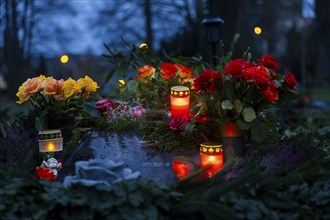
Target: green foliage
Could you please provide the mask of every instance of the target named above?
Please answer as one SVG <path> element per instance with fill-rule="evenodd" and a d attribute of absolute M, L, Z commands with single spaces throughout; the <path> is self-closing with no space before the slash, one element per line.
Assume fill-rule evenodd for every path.
<path fill-rule="evenodd" d="M 127 181 L 114 185 L 112 189 L 75 186 L 64 188 L 62 184 L 58 182 L 37 181 L 33 174 L 34 169 L 37 164 L 30 162 L 35 160 L 31 156 L 32 150 L 26 152 L 18 164 L 0 164 L 0 215 L 5 219 L 129 219 L 256 219 L 263 219 L 267 218 L 282 219 L 286 218 L 295 219 L 307 218 L 312 219 L 329 218 L 330 214 L 328 208 L 330 201 L 330 157 L 324 149 L 329 141 L 329 126 L 323 126 L 315 132 L 302 135 L 297 135 L 292 139 L 286 138 L 279 142 L 257 145 L 253 144 L 248 147 L 247 159 L 238 161 L 227 161 L 224 168 L 212 179 L 197 180 L 193 178 L 180 182 L 176 185 L 168 188 L 159 186 L 149 182 L 135 181 Z M 156 111 L 145 116 L 149 119 L 142 119 L 141 126 L 149 126 L 149 131 L 157 130 L 154 135 L 158 135 L 158 140 L 162 140 L 159 136 L 165 135 L 168 130 L 168 124 L 164 125 L 165 121 L 169 122 L 166 113 Z M 309 156 L 296 163 L 300 151 Z M 79 139 L 80 133 L 74 131 L 72 143 Z M 237 171 L 239 175 L 234 178 L 228 177 Z M 183 143 L 186 147 L 188 142 L 185 137 Z M 192 128 L 187 128 L 185 132 L 190 133 Z M 202 172 L 193 177 L 200 177 Z M 165 138 L 168 143 L 172 141 Z M 175 136 L 176 140 L 181 140 Z M 154 146 L 158 147 L 158 143 Z"/>
<path fill-rule="evenodd" d="M 188 184 L 178 185 L 177 190 L 183 192 L 182 200 L 174 206 L 172 212 L 177 218 L 190 219 L 262 219 L 266 218 L 283 219 L 289 216 L 293 219 L 299 219 L 303 218 L 314 219 L 330 215 L 327 207 L 330 201 L 330 183 L 328 180 L 330 173 L 329 166 L 330 160 L 322 153 L 311 159 L 306 158 L 299 163 L 288 165 L 291 163 L 281 164 L 274 170 L 265 169 L 263 164 L 265 160 L 270 154 L 280 158 L 291 157 L 290 159 L 296 161 L 298 157 L 293 153 L 284 149 L 293 147 L 308 155 L 313 154 L 313 148 L 323 148 L 322 143 L 315 144 L 315 139 L 318 136 L 300 136 L 293 140 L 271 145 L 260 146 L 248 152 L 249 160 L 234 164 L 227 162 L 224 167 L 212 180 L 208 181 L 192 182 Z M 241 172 L 239 176 L 228 181 L 229 176 L 236 170 Z M 269 165 L 275 165 L 277 160 L 273 159 L 269 161 Z M 217 207 L 216 211 L 212 210 Z"/>
<path fill-rule="evenodd" d="M 231 43 L 230 47 L 227 53 L 225 55 L 224 48 L 225 45 L 224 45 L 223 41 L 220 41 L 218 46 L 219 46 L 220 57 L 217 57 L 218 63 L 218 64 L 215 69 L 218 71 L 222 71 L 223 69 L 231 59 L 233 54 L 233 52 L 238 41 L 240 36 L 240 34 L 236 34 L 238 33 L 234 34 L 233 39 Z"/>
<path fill-rule="evenodd" d="M 138 181 L 127 181 L 116 184 L 110 189 L 76 186 L 69 188 L 64 188 L 62 184 L 57 182 L 38 181 L 25 178 L 16 178 L 9 181 L 0 190 L 0 213 L 3 219 L 101 219 L 158 219 L 168 214 L 173 204 L 179 199 L 181 195 L 167 188 L 158 186 L 151 183 L 142 183 Z"/>
<path fill-rule="evenodd" d="M 168 109 L 170 89 L 172 86 L 183 85 L 190 87 L 193 77 L 199 75 L 199 73 L 207 68 L 211 66 L 205 62 L 200 58 L 194 57 L 190 58 L 186 57 L 170 57 L 165 53 L 166 59 L 163 61 L 149 50 L 148 48 L 139 48 L 134 45 L 129 45 L 123 38 L 123 41 L 127 48 L 128 52 L 116 51 L 112 51 L 109 47 L 105 45 L 109 53 L 108 55 L 104 55 L 112 69 L 106 77 L 106 83 L 115 75 L 126 82 L 124 83 L 120 83 L 115 89 L 114 87 L 115 92 L 113 92 L 114 98 L 134 102 L 139 101 L 146 109 Z M 164 79 L 160 74 L 161 70 L 160 65 L 165 61 L 170 62 L 173 64 L 179 64 L 187 66 L 192 69 L 192 73 L 190 73 L 186 76 L 181 77 L 177 70 L 175 75 L 169 79 Z M 141 77 L 138 72 L 139 68 L 149 65 L 153 67 L 154 74 L 151 76 L 145 76 Z M 136 80 L 136 75 L 140 76 L 138 80 Z"/>
<path fill-rule="evenodd" d="M 139 129 L 143 134 L 145 141 L 152 142 L 151 146 L 156 149 L 162 151 L 174 151 L 179 149 L 190 148 L 197 148 L 201 142 L 208 140 L 206 136 L 203 132 L 201 128 L 202 125 L 194 124 L 188 121 L 184 126 L 182 131 L 173 131 L 169 128 L 170 124 L 170 119 L 167 112 L 163 111 L 149 111 L 142 119 L 139 125 Z"/>
<path fill-rule="evenodd" d="M 126 48 L 130 52 L 126 53 L 122 51 L 113 51 L 108 45 L 104 44 L 105 48 L 110 53 L 102 55 L 107 59 L 108 64 L 109 64 L 113 67 L 109 72 L 106 77 L 106 83 L 110 81 L 116 72 L 120 78 L 124 79 L 128 76 L 128 72 L 133 69 L 135 70 L 140 67 L 147 64 L 151 64 L 157 66 L 159 65 L 160 61 L 149 49 L 144 47 L 142 48 L 137 47 L 136 45 L 130 44 L 124 39 L 122 37 L 122 41 Z"/>

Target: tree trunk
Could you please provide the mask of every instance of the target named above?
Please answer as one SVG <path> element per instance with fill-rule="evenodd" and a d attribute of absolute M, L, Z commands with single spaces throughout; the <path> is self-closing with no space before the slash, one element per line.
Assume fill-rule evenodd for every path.
<path fill-rule="evenodd" d="M 5 81 L 7 82 L 8 86 L 8 93 L 10 97 L 14 97 L 16 93 L 19 84 L 22 83 L 20 77 L 20 72 L 25 66 L 23 55 L 23 51 L 19 44 L 18 33 L 18 28 L 17 5 L 17 0 L 5 0 L 5 11 L 6 27 L 4 33 L 4 65 L 3 69 Z"/>
<path fill-rule="evenodd" d="M 316 77 L 314 80 L 314 86 L 324 85 L 328 84 L 329 86 L 330 78 L 330 28 L 329 30 L 330 24 L 330 1 L 326 0 L 316 0 L 316 30 L 313 32 L 316 34 L 317 44 L 318 42 L 317 49 L 316 68 L 315 73 Z"/>
<path fill-rule="evenodd" d="M 146 41 L 150 50 L 152 50 L 153 46 L 153 41 L 152 24 L 152 17 L 151 4 L 150 0 L 145 0 L 144 5 L 145 21 L 146 22 L 145 25 L 147 37 L 146 35 Z"/>

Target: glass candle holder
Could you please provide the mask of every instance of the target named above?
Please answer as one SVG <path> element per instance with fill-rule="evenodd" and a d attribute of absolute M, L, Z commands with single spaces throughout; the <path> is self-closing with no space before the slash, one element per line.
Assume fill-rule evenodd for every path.
<path fill-rule="evenodd" d="M 43 131 L 40 131 L 39 134 L 39 152 L 53 152 L 62 151 L 63 149 L 63 140 L 62 135 L 60 130 L 47 130 Z"/>
<path fill-rule="evenodd" d="M 222 145 L 218 143 L 214 142 L 205 142 L 201 144 L 200 145 L 200 156 L 201 164 L 202 168 L 210 167 L 206 174 L 207 174 L 207 177 L 212 177 L 217 172 L 223 168 L 224 163 L 224 159 Z"/>
<path fill-rule="evenodd" d="M 190 90 L 188 87 L 184 86 L 175 86 L 171 88 L 171 97 L 170 95 L 171 103 L 171 117 L 177 116 L 178 115 L 183 114 L 187 116 L 189 115 L 190 105 Z"/>

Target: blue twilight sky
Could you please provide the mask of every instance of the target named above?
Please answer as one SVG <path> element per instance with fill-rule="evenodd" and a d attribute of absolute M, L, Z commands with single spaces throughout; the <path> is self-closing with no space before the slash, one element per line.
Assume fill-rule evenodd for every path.
<path fill-rule="evenodd" d="M 130 8 L 129 0 L 70 0 L 77 12 L 76 16 L 72 17 L 64 17 L 58 20 L 64 25 L 62 26 L 70 31 L 70 27 L 74 26 L 77 32 L 78 33 L 72 33 L 72 38 L 68 47 L 59 49 L 65 53 L 65 50 L 77 54 L 87 52 L 91 52 L 97 54 L 101 54 L 104 50 L 103 42 L 111 44 L 111 39 L 120 37 L 119 33 L 115 31 L 111 33 L 105 33 L 96 25 L 90 24 L 96 21 L 98 16 L 97 11 L 108 6 L 110 3 L 114 3 L 118 1 L 125 1 L 129 3 L 125 6 Z M 166 28 L 170 31 L 164 32 L 154 31 L 155 48 L 159 45 L 159 40 L 163 37 L 173 36 L 183 22 L 178 15 L 177 17 L 177 22 L 171 24 L 171 28 Z M 315 18 L 315 0 L 302 0 L 302 16 L 305 18 Z M 138 26 L 143 30 L 144 21 L 142 17 L 137 14 L 140 12 L 135 12 L 138 13 L 131 16 L 136 16 L 129 22 L 133 22 L 132 26 Z M 163 24 L 155 20 L 153 24 L 154 29 L 157 30 L 162 29 Z M 46 48 L 42 47 L 39 49 L 44 52 Z M 129 38 L 128 33 L 122 37 Z M 132 42 L 131 43 L 139 44 L 143 42 Z M 180 3 L 183 0 L 173 0 Z M 109 19 L 110 24 L 112 22 L 110 19 L 105 17 L 105 20 Z M 164 2 L 168 0 L 160 0 Z M 187 0 L 191 2 L 195 0 Z M 122 14 L 126 14 L 124 10 Z M 89 26 L 95 27 L 93 29 Z M 115 47 L 118 45 L 111 45 Z M 167 36 L 162 36 L 167 34 Z M 278 1 L 280 0 L 273 0 Z"/>
<path fill-rule="evenodd" d="M 114 47 L 119 47 L 117 40 L 115 44 L 111 42 L 120 38 L 119 30 L 105 31 L 102 27 L 97 25 L 98 11 L 102 9 L 110 8 L 114 6 L 119 2 L 121 3 L 126 2 L 125 7 L 128 8 L 132 6 L 132 1 L 128 0 L 56 0 L 57 2 L 61 1 L 72 5 L 77 14 L 73 15 L 51 14 L 46 16 L 42 28 L 36 33 L 38 42 L 34 42 L 34 51 L 36 54 L 41 53 L 48 57 L 55 55 L 66 53 L 71 53 L 75 54 L 84 53 L 93 53 L 99 55 L 105 51 L 103 44 L 104 42 Z M 155 47 L 159 46 L 159 39 L 173 36 L 184 24 L 181 16 L 171 16 L 167 19 L 172 19 L 176 22 L 165 22 L 154 20 L 153 26 L 155 37 Z M 69 35 L 68 39 L 62 38 L 55 36 L 56 40 L 41 36 L 43 32 L 47 32 L 55 24 L 59 24 L 61 30 Z M 141 11 L 136 11 L 131 17 L 128 27 L 136 28 L 137 27 L 141 29 L 141 34 L 144 35 L 144 21 Z M 306 18 L 314 18 L 315 14 L 314 10 L 315 6 L 315 0 L 303 0 L 302 16 Z M 143 42 L 133 42 L 135 38 L 130 35 L 129 31 L 126 31 L 123 36 L 133 43 L 138 45 Z M 124 17 L 126 12 L 125 8 L 121 8 L 116 11 L 119 17 Z M 111 25 L 114 21 L 109 17 L 104 16 L 104 21 Z M 44 0 L 36 0 L 36 4 L 42 4 Z M 158 0 L 161 2 L 171 2 L 172 0 Z M 183 2 L 183 0 L 173 0 L 177 3 Z M 0 7 L 2 12 L 4 9 L 3 3 Z M 3 44 L 2 39 L 0 39 L 0 46 Z M 189 0 L 192 6 L 193 0 Z M 0 30 L 4 30 L 3 24 Z M 192 8 L 191 13 L 195 12 Z M 272 0 L 276 2 L 281 0 Z"/>
<path fill-rule="evenodd" d="M 138 40 L 130 33 L 130 29 L 136 28 L 141 29 L 140 35 L 145 35 L 144 30 L 145 23 L 142 9 L 138 7 L 130 17 L 132 18 L 126 20 L 127 27 L 127 31 L 122 32 L 121 27 L 112 31 L 105 30 L 104 26 L 98 24 L 98 20 L 99 16 L 98 11 L 116 6 L 116 2 L 125 0 L 69 0 L 68 3 L 72 4 L 76 12 L 76 16 L 59 16 L 53 17 L 60 26 L 64 32 L 69 33 L 70 39 L 65 41 L 70 42 L 67 46 L 61 45 L 55 45 L 55 42 L 48 42 L 44 39 L 42 44 L 36 44 L 36 52 L 40 51 L 42 53 L 47 55 L 51 51 L 56 54 L 69 53 L 77 54 L 89 52 L 99 55 L 106 51 L 102 43 L 108 43 L 111 47 L 116 48 L 120 47 L 120 41 L 119 40 L 121 36 L 128 40 L 131 43 L 138 45 L 142 43 L 142 40 Z M 175 34 L 179 27 L 184 25 L 182 17 L 178 16 L 174 17 L 175 22 L 164 24 L 164 22 L 156 20 L 153 21 L 154 39 L 154 46 L 157 48 L 161 39 L 162 38 L 171 36 Z M 126 16 L 126 11 L 133 7 L 133 3 L 127 0 L 125 1 L 124 7 L 116 11 L 117 20 L 112 20 L 111 17 L 107 16 L 102 17 L 102 20 L 110 25 L 116 26 L 115 22 L 117 21 L 122 22 L 120 18 Z M 182 0 L 174 0 L 178 2 L 182 2 Z M 161 0 L 164 2 L 172 0 Z M 46 48 L 45 45 L 46 45 L 52 48 Z"/>

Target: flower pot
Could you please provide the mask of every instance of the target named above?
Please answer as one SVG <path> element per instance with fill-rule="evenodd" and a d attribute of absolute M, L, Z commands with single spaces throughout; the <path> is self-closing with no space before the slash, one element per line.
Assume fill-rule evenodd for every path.
<path fill-rule="evenodd" d="M 245 155 L 245 133 L 236 123 L 232 122 L 227 122 L 227 123 L 219 125 L 219 129 L 221 134 L 221 139 L 223 147 L 225 161 L 227 161 L 234 157 L 241 157 Z"/>
<path fill-rule="evenodd" d="M 75 122 L 75 117 L 61 117 L 59 118 L 48 118 L 47 121 L 46 128 L 49 130 L 57 129 L 62 131 L 62 135 L 65 143 L 71 139 L 72 131 L 73 126 L 74 128 Z"/>

